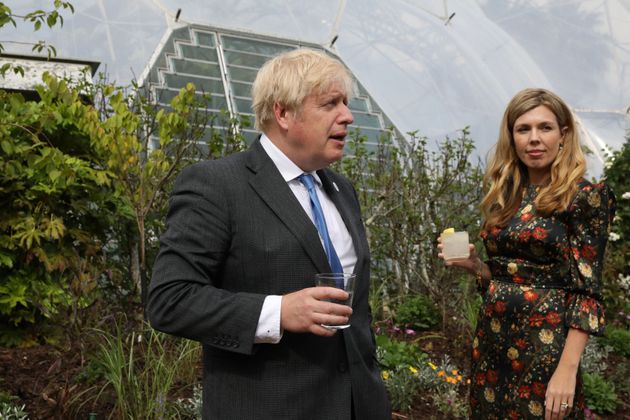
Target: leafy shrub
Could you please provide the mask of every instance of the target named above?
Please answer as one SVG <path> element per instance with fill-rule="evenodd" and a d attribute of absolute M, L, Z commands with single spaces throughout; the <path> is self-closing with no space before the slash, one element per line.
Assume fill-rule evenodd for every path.
<path fill-rule="evenodd" d="M 629 132 L 621 149 L 608 156 L 604 173 L 607 183 L 613 190 L 617 199 L 616 215 L 610 228 L 604 269 L 602 294 L 604 298 L 605 306 L 608 313 L 615 313 L 622 311 L 630 305 L 630 257 L 630 212 L 630 170 L 630 132 Z"/>
<path fill-rule="evenodd" d="M 383 371 L 383 377 L 392 407 L 395 410 L 406 412 L 410 411 L 414 403 L 418 396 L 421 385 L 416 376 L 415 369 L 411 366 L 404 366 L 400 365 L 389 371 Z"/>
<path fill-rule="evenodd" d="M 587 406 L 592 410 L 601 414 L 609 413 L 610 414 L 615 413 L 617 406 L 617 397 L 614 385 L 607 381 L 601 376 L 598 374 L 592 374 L 586 373 L 583 375 L 584 385 L 584 390 Z"/>
<path fill-rule="evenodd" d="M 433 301 L 428 297 L 424 295 L 407 296 L 396 308 L 395 313 L 395 319 L 397 324 L 406 326 L 415 330 L 426 330 L 439 325 L 440 314 Z"/>
<path fill-rule="evenodd" d="M 388 311 L 395 306 L 399 297 L 407 294 L 410 289 L 437 298 L 435 302 L 441 313 L 449 312 L 450 308 L 459 308 L 461 298 L 457 285 L 460 277 L 444 267 L 443 261 L 437 258 L 436 238 L 445 227 L 454 226 L 467 230 L 472 238 L 477 238 L 479 229 L 477 204 L 482 196 L 482 167 L 473 161 L 474 142 L 465 127 L 454 139 L 447 138 L 434 145 L 416 132 L 407 133 L 407 138 L 394 135 L 382 137 L 377 145 L 366 145 L 367 138 L 354 130 L 349 137 L 346 149 L 348 157 L 333 166 L 351 179 L 356 187 L 363 212 L 367 234 L 372 255 L 373 290 L 379 293 L 370 302 L 381 302 L 373 311 L 377 318 L 389 316 Z"/>
<path fill-rule="evenodd" d="M 606 360 L 611 349 L 611 347 L 603 344 L 600 337 L 591 337 L 588 341 L 581 358 L 580 364 L 583 370 L 583 372 L 591 374 L 601 374 L 606 370 L 607 366 Z"/>
<path fill-rule="evenodd" d="M 419 348 L 416 344 L 408 342 L 393 340 L 383 334 L 376 337 L 377 349 L 377 357 L 381 365 L 385 368 L 390 369 L 394 369 L 400 366 L 420 366 L 428 361 L 428 356 L 423 352 Z"/>
<path fill-rule="evenodd" d="M 618 354 L 625 357 L 630 357 L 630 331 L 624 328 L 617 327 L 609 324 L 606 328 L 606 334 L 599 339 L 604 343 L 612 347 L 613 351 Z"/>
<path fill-rule="evenodd" d="M 0 287 L 0 345 L 27 345 L 46 340 L 46 334 L 42 332 L 41 324 L 74 322 L 79 309 L 87 307 L 95 297 L 93 293 L 99 277 L 105 273 L 102 248 L 110 228 L 114 224 L 119 203 L 113 192 L 110 175 L 97 164 L 100 158 L 79 126 L 77 110 L 83 106 L 77 90 L 70 89 L 65 82 L 49 79 L 48 87 L 38 87 L 41 100 L 37 102 L 27 101 L 19 94 L 0 92 L 0 188 L 3 204 L 0 208 L 0 277 L 3 281 Z"/>
<path fill-rule="evenodd" d="M 25 405 L 19 406 L 19 407 L 10 402 L 0 402 L 0 419 L 7 420 L 28 420 L 28 414 L 25 410 Z"/>

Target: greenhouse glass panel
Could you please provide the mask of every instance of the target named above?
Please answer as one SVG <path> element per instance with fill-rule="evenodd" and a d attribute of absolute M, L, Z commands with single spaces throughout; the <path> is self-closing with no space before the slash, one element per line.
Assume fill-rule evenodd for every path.
<path fill-rule="evenodd" d="M 185 58 L 189 58 L 194 59 L 207 61 L 218 62 L 217 53 L 215 49 L 200 46 L 186 45 L 180 44 L 179 47 L 181 50 L 182 54 Z"/>
<path fill-rule="evenodd" d="M 250 67 L 259 68 L 268 60 L 268 57 L 264 56 L 249 54 L 236 51 L 226 50 L 224 53 L 226 60 L 228 64 L 233 64 L 246 66 Z"/>
<path fill-rule="evenodd" d="M 228 49 L 260 54 L 268 56 L 274 56 L 280 53 L 294 49 L 294 46 L 285 45 L 250 39 L 222 35 L 221 38 L 223 43 L 223 47 Z"/>
<path fill-rule="evenodd" d="M 221 72 L 218 63 L 213 63 L 201 61 L 195 61 L 183 59 L 178 59 L 174 58 L 170 60 L 172 62 L 174 71 L 180 73 L 194 74 L 220 78 L 221 76 Z"/>

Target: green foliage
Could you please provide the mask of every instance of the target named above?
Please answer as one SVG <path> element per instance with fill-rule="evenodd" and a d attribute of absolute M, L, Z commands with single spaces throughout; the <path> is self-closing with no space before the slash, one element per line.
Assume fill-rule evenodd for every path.
<path fill-rule="evenodd" d="M 117 418 L 141 419 L 148 418 L 182 418 L 178 403 L 170 396 L 175 386 L 180 390 L 193 386 L 197 381 L 195 366 L 201 357 L 200 344 L 184 339 L 177 339 L 149 329 L 142 333 L 125 334 L 117 323 L 114 333 L 97 330 L 100 343 L 98 351 L 92 360 L 95 365 L 93 370 L 103 375 L 104 384 L 94 399 L 107 398 L 113 394 L 114 414 Z M 83 401 L 84 405 L 90 401 L 89 397 Z"/>
<path fill-rule="evenodd" d="M 420 382 L 417 379 L 415 374 L 409 366 L 398 366 L 391 371 L 388 371 L 384 376 L 385 384 L 393 411 L 394 410 L 405 412 L 410 412 L 417 398 L 421 388 Z"/>
<path fill-rule="evenodd" d="M 462 287 L 463 291 L 462 314 L 462 322 L 470 338 L 472 338 L 476 330 L 479 313 L 480 308 L 482 304 L 482 299 L 481 295 L 472 291 L 474 287 L 474 283 L 467 282 Z"/>
<path fill-rule="evenodd" d="M 111 174 L 101 168 L 99 154 L 89 143 L 85 132 L 81 128 L 80 116 L 67 110 L 85 107 L 77 92 L 62 81 L 50 79 L 48 87 L 38 89 L 42 98 L 39 102 L 26 102 L 21 95 L 0 91 L 0 191 L 5 204 L 0 209 L 0 277 L 4 280 L 0 287 L 0 345 L 31 344 L 46 337 L 44 324 L 63 320 L 65 324 L 77 322 L 77 312 L 91 303 L 95 297 L 91 295 L 105 269 L 102 248 L 120 205 L 111 184 Z"/>
<path fill-rule="evenodd" d="M 202 388 L 201 384 L 196 384 L 193 389 L 193 396 L 190 398 L 179 398 L 176 402 L 181 418 L 186 419 L 197 419 L 201 420 L 202 416 L 203 397 L 202 392 Z"/>
<path fill-rule="evenodd" d="M 604 345 L 600 337 L 590 337 L 584 350 L 581 357 L 580 364 L 583 372 L 591 374 L 601 374 L 606 371 L 607 365 L 606 360 L 612 347 Z"/>
<path fill-rule="evenodd" d="M 420 350 L 417 344 L 403 341 L 394 340 L 385 335 L 376 335 L 377 351 L 377 357 L 381 365 L 387 369 L 393 369 L 399 366 L 418 366 L 428 361 L 428 356 Z"/>
<path fill-rule="evenodd" d="M 428 360 L 428 356 L 423 352 L 419 348 L 415 343 L 394 340 L 384 335 L 379 335 L 376 337 L 377 347 L 377 357 L 384 370 L 382 374 L 390 399 L 393 409 L 405 412 L 409 411 L 417 397 L 422 384 L 416 378 L 417 367 L 426 364 Z"/>
<path fill-rule="evenodd" d="M 408 295 L 395 307 L 395 320 L 396 324 L 416 330 L 427 330 L 439 325 L 440 318 L 440 314 L 433 301 L 428 296 L 422 295 Z"/>
<path fill-rule="evenodd" d="M 218 121 L 203 111 L 205 96 L 197 96 L 194 85 L 189 83 L 172 99 L 168 108 L 158 106 L 151 92 L 135 84 L 130 89 L 120 88 L 103 82 L 93 86 L 85 86 L 91 97 L 99 101 L 100 106 L 85 113 L 82 126 L 88 134 L 92 145 L 107 157 L 101 164 L 112 174 L 114 187 L 119 197 L 125 202 L 134 221 L 134 227 L 128 226 L 120 233 L 136 258 L 128 263 L 129 274 L 133 282 L 134 292 L 140 290 L 143 297 L 147 286 L 151 263 L 147 258 L 153 255 L 165 216 L 167 200 L 174 178 L 186 164 L 201 158 L 215 158 L 240 150 L 244 143 L 242 135 L 234 128 L 239 122 L 235 120 L 224 121 L 225 115 Z M 214 122 L 230 129 L 223 131 L 214 128 Z"/>
<path fill-rule="evenodd" d="M 459 291 L 460 273 L 454 270 L 446 271 L 442 261 L 437 258 L 436 239 L 443 229 L 452 226 L 469 232 L 471 238 L 478 238 L 479 216 L 477 205 L 481 197 L 481 168 L 471 162 L 471 154 L 474 149 L 473 142 L 465 128 L 456 139 L 447 138 L 438 144 L 436 151 L 429 150 L 427 139 L 410 132 L 408 139 L 382 138 L 378 145 L 368 147 L 366 140 L 358 131 L 352 133 L 346 148 L 347 156 L 336 167 L 354 182 L 362 207 L 368 239 L 372 253 L 373 290 L 381 293 L 372 300 L 382 302 L 374 311 L 376 317 L 382 319 L 392 315 L 387 312 L 399 298 L 411 292 L 431 296 L 442 313 L 455 312 L 465 298 Z"/>
<path fill-rule="evenodd" d="M 630 357 L 630 332 L 628 329 L 621 327 L 617 327 L 613 325 L 608 325 L 604 336 L 599 338 L 603 344 L 607 345 L 611 347 L 613 352 L 625 357 Z"/>
<path fill-rule="evenodd" d="M 15 420 L 24 420 L 28 419 L 28 414 L 25 410 L 25 405 L 18 406 L 16 403 L 17 397 L 13 395 L 0 391 L 0 419 Z"/>
<path fill-rule="evenodd" d="M 28 420 L 28 412 L 25 411 L 25 405 L 17 406 L 10 402 L 6 402 L 2 401 L 0 404 L 0 419 L 7 420 Z"/>
<path fill-rule="evenodd" d="M 586 373 L 583 375 L 584 385 L 584 390 L 587 406 L 592 410 L 601 414 L 610 414 L 615 413 L 617 406 L 617 397 L 614 385 L 606 380 L 598 374 L 590 374 Z"/>
<path fill-rule="evenodd" d="M 617 200 L 616 216 L 610 228 L 609 239 L 604 267 L 604 281 L 603 294 L 606 307 L 608 313 L 616 313 L 630 306 L 630 179 L 628 175 L 630 171 L 630 132 L 623 146 L 608 157 L 605 166 L 605 173 L 606 183 L 614 190 Z"/>
<path fill-rule="evenodd" d="M 59 12 L 68 11 L 74 13 L 74 6 L 69 2 L 58 0 L 53 0 L 53 10 L 47 11 L 39 9 L 28 13 L 24 15 L 18 15 L 14 14 L 11 8 L 7 6 L 4 2 L 0 2 L 0 28 L 10 24 L 15 27 L 17 27 L 16 19 L 21 19 L 25 22 L 32 23 L 34 31 L 38 31 L 44 26 L 51 28 L 58 26 L 63 26 L 63 15 Z M 41 41 L 32 45 L 32 51 L 39 53 L 45 50 L 49 58 L 56 56 L 56 50 L 54 46 Z M 20 74 L 24 77 L 24 68 L 20 66 L 12 66 L 9 62 L 0 67 L 0 76 L 4 77 L 8 71 L 12 71 L 16 74 Z M 4 46 L 0 42 L 0 53 L 4 52 Z"/>

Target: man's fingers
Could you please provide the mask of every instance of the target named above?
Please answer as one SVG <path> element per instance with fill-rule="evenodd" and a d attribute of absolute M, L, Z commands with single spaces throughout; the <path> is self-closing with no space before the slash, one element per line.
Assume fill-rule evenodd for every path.
<path fill-rule="evenodd" d="M 325 287 L 321 286 L 304 290 L 309 292 L 312 297 L 318 300 L 333 299 L 341 301 L 345 301 L 349 298 L 349 294 L 343 290 L 339 288 L 333 287 Z"/>

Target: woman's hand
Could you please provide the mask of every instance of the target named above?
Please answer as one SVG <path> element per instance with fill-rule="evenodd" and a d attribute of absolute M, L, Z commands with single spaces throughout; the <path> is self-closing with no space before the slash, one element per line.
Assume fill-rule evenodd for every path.
<path fill-rule="evenodd" d="M 576 382 L 576 378 L 577 370 L 560 364 L 559 364 L 549 382 L 547 388 L 545 400 L 545 420 L 559 420 L 570 414 L 573 407 Z"/>
<path fill-rule="evenodd" d="M 568 415 L 573 408 L 576 383 L 576 376 L 581 356 L 588 340 L 588 334 L 578 329 L 570 328 L 568 332 L 561 357 L 555 370 L 547 386 L 545 401 L 545 420 L 552 420 L 561 419 Z"/>

